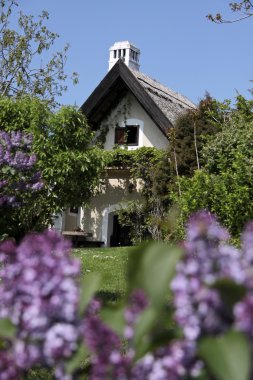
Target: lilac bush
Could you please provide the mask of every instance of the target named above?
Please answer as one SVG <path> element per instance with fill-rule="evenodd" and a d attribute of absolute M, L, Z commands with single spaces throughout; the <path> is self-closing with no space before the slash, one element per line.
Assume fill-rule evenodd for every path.
<path fill-rule="evenodd" d="M 184 340 L 178 340 L 173 342 L 167 346 L 159 348 L 155 352 L 146 354 L 136 365 L 133 369 L 133 371 L 131 379 L 138 380 L 138 379 L 149 380 L 162 380 L 166 379 L 171 380 L 177 380 L 185 378 L 186 376 L 194 378 L 198 377 L 200 375 L 203 365 L 201 361 L 196 358 L 196 343 Z"/>
<path fill-rule="evenodd" d="M 226 305 L 224 305 L 218 290 L 212 287 L 216 281 L 223 279 L 229 279 L 239 284 L 244 283 L 244 271 L 242 267 L 242 256 L 239 250 L 227 244 L 229 236 L 226 230 L 217 223 L 215 217 L 205 212 L 199 212 L 190 219 L 188 224 L 186 240 L 184 244 L 185 255 L 183 261 L 179 262 L 177 266 L 177 273 L 171 284 L 174 295 L 173 301 L 175 308 L 175 319 L 178 324 L 183 330 L 185 338 L 194 341 L 201 336 L 207 334 L 217 334 L 225 331 L 230 327 L 231 322 L 227 315 Z"/>
<path fill-rule="evenodd" d="M 83 333 L 85 338 L 85 342 L 91 352 L 91 368 L 90 379 L 94 380 L 110 378 L 121 379 L 128 378 L 126 374 L 129 369 L 129 360 L 127 356 L 122 354 L 121 349 L 121 341 L 118 335 L 102 322 L 97 315 L 89 316 L 85 321 Z"/>
<path fill-rule="evenodd" d="M 16 328 L 15 338 L 11 343 L 6 341 L 6 352 L 1 352 L 0 355 L 6 355 L 6 362 L 15 356 L 15 365 L 12 366 L 15 371 L 22 373 L 37 364 L 48 366 L 61 366 L 63 360 L 70 357 L 77 348 L 79 335 L 78 328 L 78 316 L 79 290 L 77 276 L 80 272 L 80 264 L 78 260 L 70 257 L 70 244 L 52 231 L 46 231 L 42 234 L 28 234 L 18 247 L 12 241 L 6 241 L 0 245 L 0 258 L 2 265 L 0 272 L 1 281 L 0 286 L 0 319 L 9 318 Z M 6 371 L 0 371 L 0 380 L 8 378 L 6 374 L 11 369 L 7 366 Z"/>
<path fill-rule="evenodd" d="M 137 281 L 140 287 L 130 292 L 122 305 L 122 311 L 120 319 L 121 330 L 110 327 L 102 317 L 103 306 L 101 302 L 91 297 L 86 310 L 80 311 L 80 291 L 79 286 L 80 262 L 70 255 L 70 243 L 52 231 L 46 231 L 42 234 L 28 234 L 18 246 L 11 239 L 0 244 L 0 337 L 2 332 L 1 322 L 9 320 L 14 328 L 13 333 L 1 336 L 0 361 L 0 380 L 20 379 L 30 369 L 38 365 L 54 369 L 55 378 L 61 380 L 78 379 L 79 363 L 69 369 L 68 365 L 83 345 L 87 349 L 89 365 L 89 379 L 94 380 L 114 379 L 119 380 L 172 380 L 195 379 L 208 370 L 202 357 L 199 357 L 199 341 L 209 336 L 222 336 L 232 329 L 236 329 L 248 338 L 253 350 L 253 222 L 247 226 L 242 236 L 242 248 L 238 249 L 228 243 L 229 236 L 227 232 L 209 212 L 199 212 L 191 217 L 187 227 L 186 238 L 183 244 L 184 255 L 176 265 L 176 271 L 170 285 L 172 293 L 172 313 L 175 323 L 175 331 L 168 340 L 158 344 L 155 340 L 156 330 L 162 309 L 155 310 L 151 295 L 141 288 L 142 268 L 138 274 Z M 223 297 L 222 287 L 224 283 L 227 297 Z M 141 321 L 149 327 L 143 332 Z M 236 297 L 230 297 L 236 290 L 240 290 Z M 174 253 L 168 247 L 168 254 Z M 139 347 L 144 342 L 144 349 Z"/>
<path fill-rule="evenodd" d="M 31 153 L 32 135 L 18 131 L 17 132 L 13 131 L 9 133 L 0 130 L 0 171 L 1 175 L 0 186 L 0 207 L 7 206 L 16 206 L 20 200 L 20 194 L 35 191 L 42 189 L 43 185 L 40 175 L 34 168 L 36 161 L 36 156 Z"/>
<path fill-rule="evenodd" d="M 78 311 L 80 294 L 78 279 L 80 272 L 80 262 L 70 256 L 70 243 L 53 231 L 46 231 L 42 234 L 28 234 L 18 246 L 12 240 L 4 241 L 0 246 L 0 261 L 1 265 L 0 274 L 0 296 L 1 300 L 0 309 L 0 320 L 9 319 L 16 328 L 15 335 L 10 339 L 5 339 L 4 349 L 0 350 L 0 380 L 19 378 L 27 371 L 37 365 L 54 368 L 56 378 L 61 380 L 72 379 L 72 375 L 65 372 L 65 361 L 71 358 L 83 341 L 89 349 L 91 366 L 90 376 L 91 380 L 104 379 L 109 375 L 116 379 L 129 378 L 132 370 L 133 353 L 131 349 L 124 353 L 121 338 L 98 317 L 101 306 L 97 300 L 91 300 L 85 313 L 81 315 Z M 130 342 L 133 336 L 133 329 L 139 313 L 147 306 L 147 300 L 142 291 L 136 291 L 131 298 L 131 304 L 125 309 L 125 317 L 126 321 L 125 334 Z"/>
<path fill-rule="evenodd" d="M 252 331 L 253 319 L 253 222 L 247 225 L 242 235 L 242 245 L 241 250 L 228 244 L 229 235 L 225 229 L 221 227 L 214 216 L 207 212 L 202 211 L 193 215 L 190 219 L 188 225 L 186 239 L 183 245 L 185 254 L 183 260 L 177 264 L 176 274 L 170 286 L 173 292 L 174 316 L 175 320 L 182 330 L 184 338 L 189 342 L 198 342 L 200 338 L 211 336 L 219 336 L 233 329 L 243 333 L 251 343 L 251 351 L 253 347 L 253 335 Z M 223 283 L 228 285 L 225 298 L 221 288 Z M 240 288 L 240 292 L 236 297 L 232 294 Z"/>

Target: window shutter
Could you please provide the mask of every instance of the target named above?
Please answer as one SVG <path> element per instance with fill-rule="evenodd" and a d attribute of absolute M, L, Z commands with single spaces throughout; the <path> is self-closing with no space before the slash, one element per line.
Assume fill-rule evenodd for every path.
<path fill-rule="evenodd" d="M 115 128 L 115 144 L 119 144 L 123 145 L 125 142 L 125 129 L 123 128 L 117 128 L 119 127 Z"/>

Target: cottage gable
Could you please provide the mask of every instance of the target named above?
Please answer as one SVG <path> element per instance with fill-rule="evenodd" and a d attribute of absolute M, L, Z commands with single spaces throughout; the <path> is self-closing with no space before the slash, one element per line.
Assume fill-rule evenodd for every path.
<path fill-rule="evenodd" d="M 160 149 L 166 149 L 168 142 L 167 138 L 163 132 L 159 129 L 144 109 L 130 91 L 129 91 L 109 113 L 105 118 L 101 120 L 99 128 L 97 132 L 97 140 L 102 142 L 105 150 L 112 150 L 117 145 L 126 147 L 131 151 L 144 146 L 149 147 L 153 147 L 155 146 Z"/>
<path fill-rule="evenodd" d="M 108 114 L 114 108 L 118 105 L 121 100 L 130 92 L 136 100 L 142 107 L 159 130 L 166 136 L 169 130 L 173 125 L 177 117 L 188 109 L 194 109 L 195 105 L 183 96 L 167 88 L 154 80 L 143 74 L 126 66 L 127 65 L 120 58 L 80 108 L 84 112 L 88 119 L 88 121 L 94 130 L 98 130 L 101 122 Z"/>

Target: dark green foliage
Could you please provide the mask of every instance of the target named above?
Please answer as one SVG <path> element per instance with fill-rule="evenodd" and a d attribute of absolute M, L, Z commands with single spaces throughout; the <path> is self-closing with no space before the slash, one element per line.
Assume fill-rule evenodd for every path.
<path fill-rule="evenodd" d="M 180 224 L 180 228 L 183 228 L 185 222 L 192 213 L 200 209 L 206 209 L 217 215 L 218 219 L 228 228 L 233 237 L 240 237 L 241 227 L 253 217 L 253 205 L 252 201 L 253 197 L 252 185 L 250 183 L 250 178 L 244 177 L 244 172 L 242 168 L 242 172 L 233 172 L 229 170 L 218 175 L 211 174 L 204 170 L 196 171 L 192 178 L 182 178 L 180 179 L 182 193 L 180 199 L 177 195 L 175 198 L 179 203 L 181 212 Z"/>
<path fill-rule="evenodd" d="M 180 177 L 181 196 L 175 195 L 173 200 L 177 199 L 181 209 L 181 227 L 190 214 L 198 209 L 205 208 L 216 214 L 218 218 L 229 230 L 233 237 L 239 238 L 242 228 L 246 222 L 253 218 L 253 185 L 252 181 L 253 175 L 253 107 L 253 102 L 247 100 L 239 95 L 235 105 L 228 113 L 223 123 L 217 122 L 218 133 L 207 141 L 206 145 L 202 148 L 203 169 L 199 171 L 195 171 L 192 178 Z"/>
<path fill-rule="evenodd" d="M 53 371 L 48 369 L 42 368 L 37 368 L 39 369 L 34 369 L 30 370 L 26 376 L 26 379 L 29 380 L 55 380 L 55 378 L 53 374 Z"/>
<path fill-rule="evenodd" d="M 120 224 L 123 226 L 129 227 L 129 235 L 130 239 L 133 244 L 138 244 L 144 240 L 149 238 L 150 234 L 148 230 L 148 226 L 147 221 L 148 216 L 145 212 L 145 206 L 143 202 L 137 201 L 129 201 L 126 207 L 123 208 L 117 211 L 118 215 Z"/>
<path fill-rule="evenodd" d="M 198 107 L 194 110 L 189 110 L 178 119 L 173 129 L 169 133 L 169 153 L 171 164 L 174 169 L 174 172 L 178 171 L 178 175 L 182 175 L 191 176 L 195 170 L 201 167 L 203 163 L 201 156 L 201 150 L 208 137 L 218 132 L 217 122 L 214 123 L 215 120 L 219 121 L 223 116 L 219 109 L 218 103 L 208 94 L 201 100 Z"/>

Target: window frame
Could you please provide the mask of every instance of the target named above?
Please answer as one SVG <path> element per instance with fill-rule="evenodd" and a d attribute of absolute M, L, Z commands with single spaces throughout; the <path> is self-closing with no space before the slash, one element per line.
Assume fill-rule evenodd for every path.
<path fill-rule="evenodd" d="M 139 146 L 139 137 L 140 125 L 132 124 L 128 124 L 122 127 L 120 126 L 115 127 L 114 142 L 114 144 L 130 146 Z M 127 130 L 129 127 L 136 128 L 136 142 L 134 143 L 128 143 L 127 140 L 126 136 Z M 119 142 L 116 141 L 117 130 L 118 131 L 124 132 L 124 141 L 123 143 Z"/>

